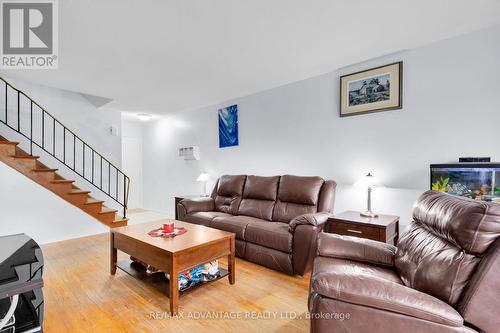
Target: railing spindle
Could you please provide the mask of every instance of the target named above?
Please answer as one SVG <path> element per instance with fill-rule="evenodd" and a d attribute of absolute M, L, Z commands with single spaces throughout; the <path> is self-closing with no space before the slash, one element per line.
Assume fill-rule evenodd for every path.
<path fill-rule="evenodd" d="M 66 128 L 63 124 L 63 161 L 65 165 L 66 163 Z"/>
<path fill-rule="evenodd" d="M 102 171 L 103 165 L 103 158 L 101 154 L 100 157 L 100 188 L 102 191 L 102 175 L 103 169 Z"/>
<path fill-rule="evenodd" d="M 85 179 L 85 145 L 86 145 L 83 141 L 82 143 L 82 156 L 83 172 L 83 176 Z"/>
<path fill-rule="evenodd" d="M 116 178 L 116 190 L 115 197 L 118 201 L 119 184 L 118 186 L 119 183 L 118 181 L 119 179 L 118 174 L 118 170 L 115 166 Z"/>
<path fill-rule="evenodd" d="M 55 157 L 56 155 L 56 149 L 55 151 L 56 147 L 56 121 L 54 117 L 53 118 L 53 139 L 52 137 L 53 145 L 53 153 Z"/>
<path fill-rule="evenodd" d="M 109 196 L 111 194 L 110 189 L 111 191 L 110 185 L 111 187 L 111 165 L 108 161 L 108 194 Z"/>
<path fill-rule="evenodd" d="M 77 170 L 76 169 L 76 137 L 73 133 L 73 171 Z"/>
<path fill-rule="evenodd" d="M 20 93 L 18 90 L 17 95 L 17 115 L 18 119 L 17 124 L 18 132 L 20 132 Z"/>
<path fill-rule="evenodd" d="M 5 121 L 8 126 L 8 86 L 6 82 L 5 84 Z"/>
<path fill-rule="evenodd" d="M 33 103 L 31 100 L 30 107 L 30 155 L 33 155 Z"/>
<path fill-rule="evenodd" d="M 44 148 L 44 140 L 45 132 L 44 134 L 45 122 L 45 112 L 42 108 L 42 148 Z"/>
<path fill-rule="evenodd" d="M 123 218 L 126 218 L 126 208 L 127 210 L 126 203 L 126 177 L 127 176 L 123 175 L 123 180 L 124 178 L 123 185 L 123 207 L 124 209 L 123 214 Z"/>

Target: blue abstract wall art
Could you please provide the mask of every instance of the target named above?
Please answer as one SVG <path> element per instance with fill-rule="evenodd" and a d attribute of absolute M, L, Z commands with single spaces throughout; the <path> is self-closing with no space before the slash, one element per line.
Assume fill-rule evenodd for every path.
<path fill-rule="evenodd" d="M 221 148 L 234 146 L 238 146 L 238 110 L 237 105 L 234 105 L 224 108 L 218 110 L 219 137 L 219 147 Z"/>

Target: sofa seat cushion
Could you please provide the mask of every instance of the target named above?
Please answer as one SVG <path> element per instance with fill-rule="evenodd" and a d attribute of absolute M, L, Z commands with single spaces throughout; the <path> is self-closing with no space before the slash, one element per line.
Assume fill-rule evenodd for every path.
<path fill-rule="evenodd" d="M 288 231 L 289 227 L 287 223 L 273 222 L 266 221 L 260 220 L 262 221 L 252 221 L 247 227 L 245 235 L 245 240 L 252 243 L 288 253 L 292 253 L 292 234 Z"/>
<path fill-rule="evenodd" d="M 259 264 L 272 269 L 284 272 L 288 274 L 293 274 L 292 254 L 262 246 L 248 242 L 246 244 L 245 254 L 244 258 L 249 261 Z"/>
<path fill-rule="evenodd" d="M 217 217 L 229 216 L 233 216 L 232 215 L 221 212 L 211 211 L 207 212 L 198 212 L 190 213 L 185 216 L 183 220 L 186 222 L 202 225 L 207 226 L 211 226 L 212 220 Z"/>
<path fill-rule="evenodd" d="M 388 268 L 342 259 L 316 257 L 311 283 L 312 289 L 318 294 L 345 302 L 376 308 L 422 319 L 445 325 L 459 327 L 463 325 L 463 320 L 459 313 L 452 307 L 444 302 L 432 296 L 407 287 L 403 283 L 394 271 Z"/>
<path fill-rule="evenodd" d="M 211 227 L 229 232 L 236 233 L 236 239 L 245 240 L 245 232 L 249 224 L 254 222 L 258 222 L 263 221 L 256 218 L 245 216 L 236 216 L 230 215 L 228 216 L 224 216 L 215 218 L 212 222 Z"/>

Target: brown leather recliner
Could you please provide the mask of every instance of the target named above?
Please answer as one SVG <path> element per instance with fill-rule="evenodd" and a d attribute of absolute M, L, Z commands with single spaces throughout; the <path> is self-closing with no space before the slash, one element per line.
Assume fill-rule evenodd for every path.
<path fill-rule="evenodd" d="M 303 275 L 310 270 L 317 247 L 317 237 L 332 210 L 336 185 L 335 181 L 325 181 L 319 177 L 301 177 L 289 175 L 269 177 L 238 175 L 225 175 L 219 179 L 210 198 L 184 199 L 177 206 L 178 218 L 183 221 L 199 224 L 235 233 L 236 243 L 236 255 L 248 260 L 285 273 Z"/>
<path fill-rule="evenodd" d="M 500 332 L 500 204 L 479 202 L 434 191 L 428 191 L 421 196 L 415 205 L 413 213 L 414 220 L 396 247 L 375 241 L 331 234 L 319 235 L 318 255 L 315 259 L 311 279 L 309 305 L 312 332 L 426 332 Z"/>

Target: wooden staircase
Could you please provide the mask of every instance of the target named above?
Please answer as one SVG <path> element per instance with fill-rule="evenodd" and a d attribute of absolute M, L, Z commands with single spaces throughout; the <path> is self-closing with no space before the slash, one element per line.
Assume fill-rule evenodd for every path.
<path fill-rule="evenodd" d="M 112 228 L 127 225 L 128 219 L 122 217 L 118 215 L 116 210 L 105 206 L 103 201 L 93 198 L 90 191 L 86 191 L 79 188 L 75 185 L 75 181 L 66 179 L 57 173 L 58 169 L 52 169 L 40 162 L 38 156 L 33 156 L 18 147 L 19 142 L 11 142 L 0 135 L 0 160 L 6 164 L 47 189 L 51 191 L 63 199 L 82 210 L 104 224 Z"/>

